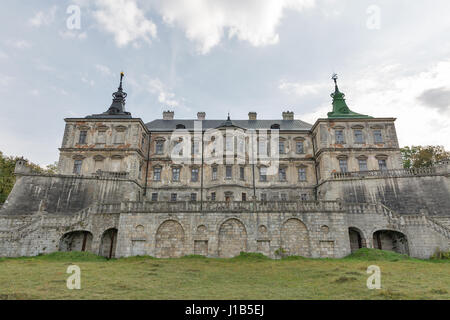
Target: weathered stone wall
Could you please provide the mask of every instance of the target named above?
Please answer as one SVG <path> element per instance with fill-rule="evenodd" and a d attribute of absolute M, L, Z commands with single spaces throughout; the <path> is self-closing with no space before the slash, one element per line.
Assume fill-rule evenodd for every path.
<path fill-rule="evenodd" d="M 437 175 L 410 177 L 370 177 L 355 179 L 349 179 L 329 180 L 320 185 L 318 189 L 318 195 L 321 200 L 341 199 L 345 202 L 357 203 L 374 203 L 381 202 L 399 214 L 427 214 L 431 216 L 450 216 L 450 180 L 447 174 L 442 175 Z"/>
<path fill-rule="evenodd" d="M 114 202 L 130 200 L 138 200 L 140 188 L 135 182 L 127 180 L 87 177 L 54 175 L 44 176 L 31 174 L 18 176 L 17 180 L 11 193 L 0 211 L 0 215 L 30 215 L 40 212 L 46 212 L 54 214 L 58 213 L 70 215 L 88 207 L 96 202 Z"/>

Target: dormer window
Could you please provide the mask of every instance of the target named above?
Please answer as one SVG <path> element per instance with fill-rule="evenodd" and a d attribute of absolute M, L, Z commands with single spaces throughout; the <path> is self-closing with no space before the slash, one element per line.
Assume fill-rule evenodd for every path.
<path fill-rule="evenodd" d="M 186 129 L 186 126 L 182 124 L 177 124 L 176 127 L 176 129 Z"/>
<path fill-rule="evenodd" d="M 280 129 L 280 125 L 278 124 L 272 124 L 271 127 L 271 129 L 279 130 Z"/>

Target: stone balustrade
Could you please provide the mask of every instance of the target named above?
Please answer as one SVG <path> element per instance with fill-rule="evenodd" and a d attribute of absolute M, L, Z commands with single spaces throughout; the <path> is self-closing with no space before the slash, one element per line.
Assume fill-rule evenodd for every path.
<path fill-rule="evenodd" d="M 376 177 L 395 177 L 414 176 L 433 175 L 439 173 L 443 173 L 444 167 L 440 166 L 436 166 L 432 167 L 417 168 L 399 169 L 383 170 L 369 171 L 347 172 L 333 172 L 330 178 L 336 180 L 357 178 Z"/>

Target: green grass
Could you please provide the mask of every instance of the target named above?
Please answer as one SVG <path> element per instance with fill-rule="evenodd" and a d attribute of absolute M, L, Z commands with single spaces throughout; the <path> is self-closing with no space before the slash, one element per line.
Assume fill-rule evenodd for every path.
<path fill-rule="evenodd" d="M 79 252 L 61 253 L 25 258 L 0 258 L 0 299 L 257 299 L 450 299 L 450 260 L 441 260 L 437 263 L 432 260 L 419 260 L 389 252 L 370 249 L 362 249 L 343 259 L 311 259 L 299 257 L 290 257 L 279 260 L 273 260 L 256 253 L 245 253 L 231 259 L 215 259 L 196 256 L 189 256 L 177 259 L 158 259 L 146 256 L 107 260 L 92 254 Z M 379 265 L 382 273 L 380 290 L 370 290 L 365 286 L 368 276 L 366 272 L 368 265 Z M 68 275 L 65 270 L 74 263 L 81 268 L 81 290 L 68 290 L 66 286 Z"/>

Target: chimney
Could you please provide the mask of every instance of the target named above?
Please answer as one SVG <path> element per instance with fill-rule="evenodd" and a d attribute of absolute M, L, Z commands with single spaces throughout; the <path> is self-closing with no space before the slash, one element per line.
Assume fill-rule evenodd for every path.
<path fill-rule="evenodd" d="M 283 111 L 282 116 L 283 120 L 294 120 L 294 112 L 288 111 L 284 112 Z"/>
<path fill-rule="evenodd" d="M 249 120 L 257 120 L 257 113 L 255 112 L 249 112 L 248 117 L 249 115 Z"/>
<path fill-rule="evenodd" d="M 164 111 L 163 114 L 163 120 L 173 120 L 174 118 L 174 111 Z"/>
<path fill-rule="evenodd" d="M 197 115 L 198 120 L 205 120 L 206 116 L 206 113 L 204 112 L 198 112 Z"/>

